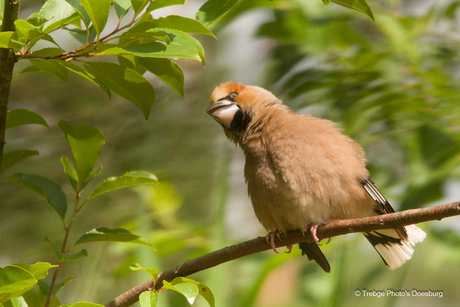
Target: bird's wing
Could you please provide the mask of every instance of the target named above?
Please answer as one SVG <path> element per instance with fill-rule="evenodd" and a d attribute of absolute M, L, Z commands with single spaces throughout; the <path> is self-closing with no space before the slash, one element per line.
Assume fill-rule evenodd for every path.
<path fill-rule="evenodd" d="M 374 209 L 374 212 L 380 215 L 385 214 L 392 213 L 396 212 L 394 210 L 386 198 L 384 197 L 375 184 L 369 177 L 363 181 L 361 183 L 366 192 L 369 194 L 374 201 L 376 205 Z M 396 229 L 401 239 L 407 239 L 407 232 L 404 226 Z"/>

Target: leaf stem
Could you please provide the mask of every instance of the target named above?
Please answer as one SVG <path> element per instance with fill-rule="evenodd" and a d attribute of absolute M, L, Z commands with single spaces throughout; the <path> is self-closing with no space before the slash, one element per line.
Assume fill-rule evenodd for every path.
<path fill-rule="evenodd" d="M 86 201 L 80 206 L 80 195 L 78 191 L 77 190 L 75 201 L 74 210 L 73 210 L 71 218 L 68 225 L 66 226 L 65 222 L 63 223 L 65 232 L 63 243 L 61 249 L 61 253 L 64 254 L 68 253 L 71 249 L 72 248 L 70 248 L 66 250 L 66 248 L 70 232 L 71 229 L 77 213 L 78 213 L 81 208 Z M 47 297 L 46 303 L 44 307 L 48 307 L 50 303 L 54 287 L 57 280 L 58 273 L 60 268 L 66 263 L 58 261 L 58 267 L 55 271 L 51 282 L 49 291 Z"/>
<path fill-rule="evenodd" d="M 71 218 L 67 227 L 65 227 L 66 232 L 65 235 L 61 251 L 63 254 L 68 253 L 71 249 L 70 247 L 67 251 L 66 248 L 67 243 L 71 228 L 75 219 L 76 215 L 79 211 L 81 208 L 80 204 L 80 199 L 79 192 L 77 192 L 77 194 L 74 207 Z"/>
<path fill-rule="evenodd" d="M 47 299 L 44 307 L 48 307 L 50 303 L 53 291 L 57 278 L 58 273 L 60 268 L 64 265 L 64 262 L 58 262 L 58 266 L 59 265 L 54 272 L 52 281 L 51 282 L 49 290 L 47 297 Z"/>

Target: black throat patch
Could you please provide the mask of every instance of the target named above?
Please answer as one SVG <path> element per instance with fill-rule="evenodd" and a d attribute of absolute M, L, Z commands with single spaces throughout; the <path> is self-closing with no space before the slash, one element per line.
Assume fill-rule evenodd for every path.
<path fill-rule="evenodd" d="M 244 132 L 247 128 L 252 119 L 251 115 L 245 112 L 240 108 L 239 109 L 235 114 L 233 119 L 231 123 L 231 129 L 234 133 L 238 135 Z"/>

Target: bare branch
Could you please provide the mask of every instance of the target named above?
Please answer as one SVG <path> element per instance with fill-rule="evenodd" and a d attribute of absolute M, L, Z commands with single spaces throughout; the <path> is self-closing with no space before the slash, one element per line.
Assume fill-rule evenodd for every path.
<path fill-rule="evenodd" d="M 169 269 L 159 274 L 156 280 L 151 279 L 133 288 L 122 294 L 107 304 L 106 307 L 127 307 L 137 302 L 141 293 L 152 289 L 159 290 L 163 285 L 163 280 L 170 281 L 177 277 L 184 277 L 192 274 L 244 256 L 271 249 L 270 244 L 267 243 L 265 237 L 258 237 L 258 238 L 221 249 L 194 259 L 185 262 L 175 267 Z M 335 221 L 319 226 L 317 230 L 317 235 L 320 240 L 326 238 L 342 235 L 349 233 L 364 232 L 375 230 L 393 228 L 434 220 L 440 220 L 444 218 L 453 216 L 460 215 L 460 201 L 452 203 L 428 208 L 410 210 L 389 214 L 365 218 L 350 220 L 341 220 Z M 277 247 L 292 245 L 301 242 L 313 240 L 311 233 L 308 232 L 303 235 L 301 229 L 288 232 L 281 241 L 276 238 L 275 242 Z"/>

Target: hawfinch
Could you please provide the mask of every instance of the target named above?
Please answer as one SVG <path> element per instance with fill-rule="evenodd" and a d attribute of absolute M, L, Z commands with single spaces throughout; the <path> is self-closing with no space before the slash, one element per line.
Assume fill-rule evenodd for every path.
<path fill-rule="evenodd" d="M 325 272 L 330 272 L 330 266 L 317 244 L 316 228 L 322 223 L 336 219 L 349 219 L 366 217 L 395 212 L 393 208 L 371 180 L 366 165 L 366 159 L 362 147 L 349 137 L 343 134 L 331 121 L 298 114 L 292 111 L 270 92 L 257 86 L 247 86 L 240 83 L 226 82 L 215 88 L 211 96 L 210 105 L 206 111 L 222 126 L 227 137 L 244 151 L 245 159 L 244 175 L 247 183 L 248 192 L 257 218 L 269 232 L 266 239 L 271 241 L 271 246 L 275 250 L 274 235 L 279 236 L 290 230 L 310 228 L 316 241 L 299 243 L 299 247 L 310 260 L 315 260 Z M 374 247 L 390 270 L 394 270 L 410 259 L 414 251 L 412 246 L 426 238 L 426 233 L 414 225 L 397 228 L 362 233 Z"/>

